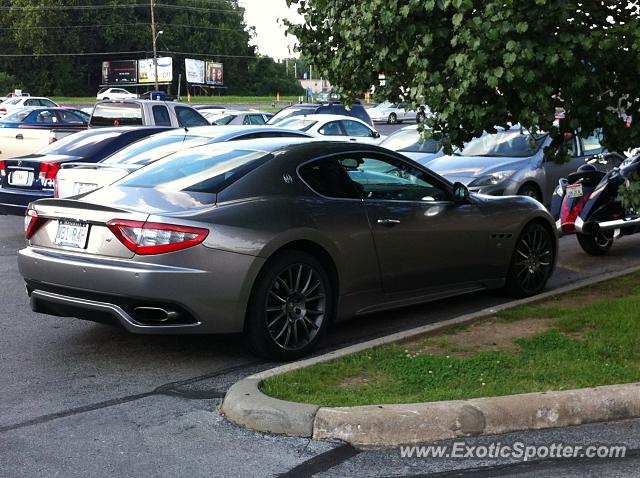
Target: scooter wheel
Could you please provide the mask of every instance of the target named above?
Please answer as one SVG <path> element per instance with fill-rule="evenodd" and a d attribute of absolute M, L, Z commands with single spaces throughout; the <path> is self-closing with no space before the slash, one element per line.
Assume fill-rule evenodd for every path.
<path fill-rule="evenodd" d="M 603 256 L 610 250 L 613 244 L 613 234 L 610 232 L 599 231 L 597 235 L 577 234 L 578 241 L 583 250 L 587 253 L 594 256 Z"/>

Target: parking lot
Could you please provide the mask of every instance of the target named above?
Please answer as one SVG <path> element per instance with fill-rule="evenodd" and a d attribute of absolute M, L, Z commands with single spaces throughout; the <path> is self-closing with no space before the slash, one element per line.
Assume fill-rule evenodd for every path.
<path fill-rule="evenodd" d="M 120 329 L 69 318 L 59 318 L 31 313 L 16 262 L 16 251 L 23 246 L 22 217 L 0 216 L 0 267 L 2 316 L 0 320 L 0 387 L 2 394 L 0 421 L 0 461 L 4 476 L 98 476 L 105 473 L 121 476 L 167 476 L 188 473 L 192 476 L 248 476 L 278 474 L 285 476 L 341 476 L 355 469 L 369 476 L 410 476 L 485 465 L 482 461 L 460 460 L 400 460 L 397 450 L 359 453 L 343 445 L 252 433 L 227 422 L 216 410 L 227 388 L 237 379 L 273 366 L 250 355 L 239 337 L 131 335 Z M 317 353 L 484 308 L 507 301 L 499 292 L 476 294 L 369 316 L 332 327 Z M 640 264 L 639 238 L 622 238 L 605 258 L 591 257 L 582 252 L 573 237 L 562 238 L 558 268 L 547 286 L 550 290 L 592 276 Z M 640 423 L 633 421 L 507 436 L 501 440 L 563 440 L 622 443 L 637 449 Z M 501 474 L 530 472 L 534 477 L 553 473 L 556 468 L 582 476 L 589 464 L 565 461 L 556 464 L 544 463 L 538 468 L 505 468 Z M 622 473 L 638 465 L 637 455 L 629 452 L 627 460 L 618 460 L 608 472 L 618 469 Z M 491 466 L 504 465 L 506 461 L 492 461 Z"/>

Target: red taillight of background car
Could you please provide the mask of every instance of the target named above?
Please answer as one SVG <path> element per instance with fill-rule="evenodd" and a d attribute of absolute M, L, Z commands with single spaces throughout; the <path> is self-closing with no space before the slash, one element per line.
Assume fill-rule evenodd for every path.
<path fill-rule="evenodd" d="M 178 225 L 116 219 L 108 222 L 107 226 L 118 239 L 130 250 L 139 255 L 150 255 L 178 251 L 202 243 L 209 233 L 207 229 Z"/>
<path fill-rule="evenodd" d="M 28 209 L 25 213 L 24 227 L 26 239 L 30 239 L 44 223 L 46 219 L 39 217 L 36 211 L 32 209 Z"/>
<path fill-rule="evenodd" d="M 5 161 L 1 160 L 0 161 L 0 177 L 2 177 L 6 176 L 6 165 Z"/>
<path fill-rule="evenodd" d="M 53 180 L 56 178 L 57 174 L 61 167 L 60 163 L 40 162 L 39 178 L 41 181 L 46 180 Z"/>

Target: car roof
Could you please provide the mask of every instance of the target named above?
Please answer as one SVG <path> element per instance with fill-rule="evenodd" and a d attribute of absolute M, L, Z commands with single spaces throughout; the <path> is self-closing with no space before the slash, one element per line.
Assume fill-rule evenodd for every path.
<path fill-rule="evenodd" d="M 268 125 L 257 125 L 253 126 L 249 125 L 212 125 L 208 126 L 200 126 L 188 128 L 174 128 L 161 134 L 168 136 L 173 135 L 200 136 L 213 138 L 227 135 L 231 135 L 235 133 L 257 133 L 265 130 L 292 133 L 298 135 L 303 132 L 297 130 Z"/>
<path fill-rule="evenodd" d="M 355 120 L 361 123 L 366 124 L 361 120 L 356 117 L 352 116 L 331 114 L 310 114 L 306 115 L 291 116 L 290 118 L 286 118 L 282 121 L 306 119 L 313 120 L 320 122 L 326 121 L 347 120 Z"/>
<path fill-rule="evenodd" d="M 267 138 L 240 140 L 239 141 L 210 143 L 193 147 L 188 150 L 195 152 L 202 151 L 204 152 L 219 150 L 241 150 L 261 152 L 272 152 L 284 149 L 292 145 L 310 142 L 319 141 L 313 138 L 286 137 L 284 138 Z"/>

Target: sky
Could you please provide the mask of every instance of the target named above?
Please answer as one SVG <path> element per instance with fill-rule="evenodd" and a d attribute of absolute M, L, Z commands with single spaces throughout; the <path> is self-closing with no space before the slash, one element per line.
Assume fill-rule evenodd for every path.
<path fill-rule="evenodd" d="M 303 19 L 296 11 L 297 7 L 288 8 L 285 0 L 239 0 L 239 4 L 245 8 L 245 21 L 248 26 L 254 26 L 256 30 L 256 37 L 252 43 L 257 46 L 260 54 L 267 55 L 277 59 L 299 56 L 293 53 L 293 46 L 295 43 L 295 38 L 290 36 L 285 36 L 285 27 L 279 19 L 286 18 L 293 21 L 299 22 Z"/>

